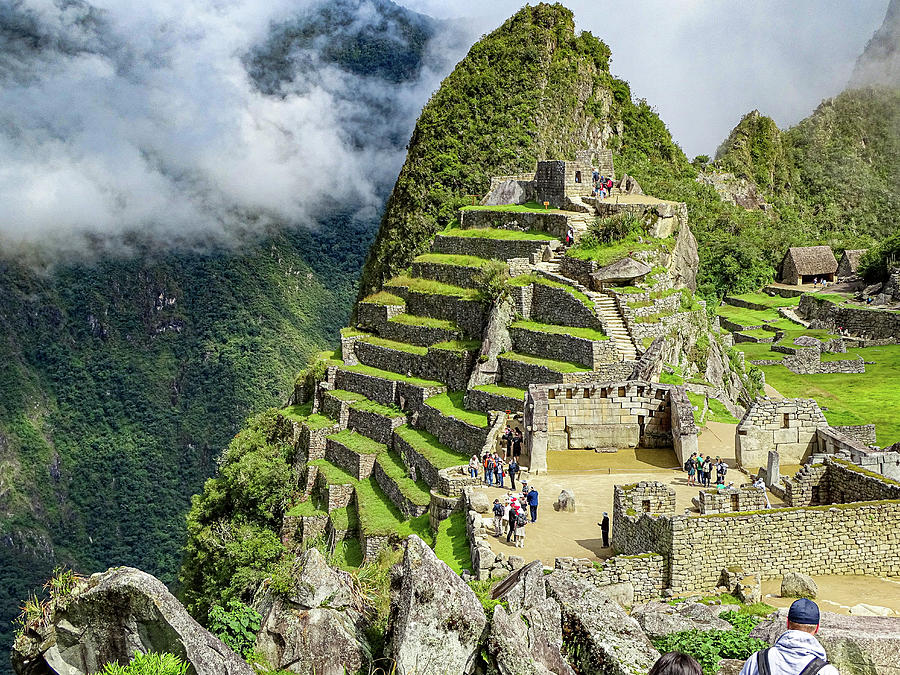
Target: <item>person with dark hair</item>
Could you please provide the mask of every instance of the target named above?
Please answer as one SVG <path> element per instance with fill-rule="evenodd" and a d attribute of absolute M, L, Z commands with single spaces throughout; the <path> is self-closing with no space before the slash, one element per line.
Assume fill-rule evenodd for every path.
<path fill-rule="evenodd" d="M 522 449 L 523 437 L 521 429 L 517 426 L 513 435 L 512 456 L 517 459 L 521 454 Z"/>
<path fill-rule="evenodd" d="M 603 512 L 603 516 L 601 522 L 597 524 L 599 524 L 601 528 L 602 538 L 602 543 L 604 548 L 609 548 L 609 540 L 610 520 L 607 512 Z"/>
<path fill-rule="evenodd" d="M 647 675 L 702 675 L 702 669 L 700 665 L 694 658 L 689 655 L 678 652 L 668 652 L 661 655 L 654 664 Z"/>
<path fill-rule="evenodd" d="M 787 619 L 787 630 L 777 639 L 772 647 L 758 651 L 749 657 L 740 671 L 742 675 L 826 675 L 838 675 L 839 671 L 827 661 L 825 650 L 814 636 L 818 632 L 820 619 L 819 609 L 815 602 L 804 598 L 795 601 L 789 609 Z"/>

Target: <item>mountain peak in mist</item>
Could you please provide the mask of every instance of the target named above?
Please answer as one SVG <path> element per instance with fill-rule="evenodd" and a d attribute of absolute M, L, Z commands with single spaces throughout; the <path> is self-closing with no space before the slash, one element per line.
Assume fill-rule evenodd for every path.
<path fill-rule="evenodd" d="M 900 87 L 900 0 L 891 0 L 881 27 L 876 31 L 857 61 L 852 78 L 849 84 L 850 88 L 857 88 L 865 86 L 879 86 Z"/>

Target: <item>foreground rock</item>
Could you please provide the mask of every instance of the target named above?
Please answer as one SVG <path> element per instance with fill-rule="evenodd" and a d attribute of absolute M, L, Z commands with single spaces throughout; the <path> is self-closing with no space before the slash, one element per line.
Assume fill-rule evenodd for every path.
<path fill-rule="evenodd" d="M 570 490 L 562 489 L 554 505 L 554 509 L 557 511 L 570 512 L 576 512 L 576 507 L 575 494 Z"/>
<path fill-rule="evenodd" d="M 392 601 L 388 642 L 390 658 L 396 663 L 398 675 L 443 675 L 447 673 L 471 673 L 479 653 L 479 646 L 487 621 L 480 602 L 468 585 L 443 562 L 439 560 L 429 546 L 417 536 L 412 535 L 407 539 L 399 590 Z"/>
<path fill-rule="evenodd" d="M 616 283 L 627 282 L 646 275 L 652 271 L 651 267 L 645 263 L 627 257 L 601 268 L 590 275 L 598 289 L 602 283 Z"/>
<path fill-rule="evenodd" d="M 659 655 L 634 619 L 627 615 L 621 607 L 591 583 L 570 572 L 557 571 L 546 577 L 547 594 L 559 602 L 562 611 L 563 631 L 567 644 L 574 645 L 573 665 L 580 672 L 607 675 L 629 675 L 648 672 Z"/>
<path fill-rule="evenodd" d="M 848 616 L 822 611 L 819 632 L 816 636 L 826 650 L 829 661 L 835 665 L 842 674 L 865 675 L 897 675 L 900 668 L 900 617 Z M 751 633 L 751 637 L 757 637 L 772 643 L 786 630 L 787 609 L 781 609 L 766 621 L 758 625 Z"/>
<path fill-rule="evenodd" d="M 295 569 L 294 588 L 287 597 L 276 597 L 268 590 L 253 604 L 263 617 L 256 647 L 276 669 L 306 675 L 334 675 L 367 670 L 372 660 L 370 649 L 362 633 L 362 602 L 355 591 L 351 578 L 347 573 L 330 568 L 319 551 L 313 548 L 306 551 Z"/>
<path fill-rule="evenodd" d="M 780 594 L 782 597 L 805 598 L 815 598 L 818 591 L 816 582 L 810 576 L 800 573 L 793 572 L 785 574 L 782 581 Z"/>
<path fill-rule="evenodd" d="M 701 631 L 716 630 L 728 630 L 733 627 L 725 620 L 719 618 L 719 614 L 730 609 L 737 609 L 737 606 L 708 605 L 694 602 L 686 602 L 670 605 L 665 602 L 653 601 L 634 608 L 631 614 L 649 638 L 654 639 L 677 632 L 696 629 Z"/>
<path fill-rule="evenodd" d="M 254 675 L 254 670 L 218 639 L 199 625 L 158 579 L 137 569 L 122 567 L 94 575 L 76 587 L 70 599 L 60 602 L 51 609 L 47 623 L 31 626 L 16 640 L 12 654 L 13 669 L 20 675 L 46 675 L 50 673 L 77 675 L 98 672 L 109 662 L 128 663 L 137 652 L 164 652 L 173 653 L 191 664 L 196 675 Z"/>

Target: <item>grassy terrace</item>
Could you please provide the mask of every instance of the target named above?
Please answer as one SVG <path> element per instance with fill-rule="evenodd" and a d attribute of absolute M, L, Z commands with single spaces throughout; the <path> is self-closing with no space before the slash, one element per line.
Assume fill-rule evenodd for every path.
<path fill-rule="evenodd" d="M 329 485 L 354 485 L 358 482 L 352 475 L 341 468 L 324 459 L 319 459 L 308 462 L 308 466 L 316 466 Z"/>
<path fill-rule="evenodd" d="M 476 351 L 481 350 L 482 342 L 477 340 L 452 340 L 444 342 L 438 343 L 431 346 L 430 349 L 439 350 L 454 351 L 459 352 Z"/>
<path fill-rule="evenodd" d="M 411 446 L 433 466 L 438 469 L 442 469 L 465 464 L 469 458 L 459 453 L 455 452 L 444 445 L 434 436 L 427 431 L 417 429 L 404 425 L 396 429 L 395 433 Z"/>
<path fill-rule="evenodd" d="M 482 391 L 487 393 L 519 400 L 524 400 L 526 393 L 524 389 L 513 387 L 494 384 L 487 384 L 474 387 L 475 390 Z"/>
<path fill-rule="evenodd" d="M 508 281 L 511 286 L 526 286 L 535 283 L 550 287 L 562 289 L 580 301 L 589 309 L 593 312 L 595 306 L 593 301 L 585 294 L 572 286 L 559 282 L 557 282 L 535 274 L 527 274 L 514 277 Z"/>
<path fill-rule="evenodd" d="M 355 489 L 361 530 L 368 535 L 393 535 L 404 537 L 414 533 L 428 541 L 432 539 L 428 513 L 416 519 L 407 520 L 381 489 L 373 478 L 355 483 Z"/>
<path fill-rule="evenodd" d="M 736 307 L 728 305 L 723 305 L 717 308 L 717 314 L 722 317 L 732 322 L 742 326 L 759 326 L 765 324 L 772 325 L 774 321 L 779 319 L 779 315 L 773 311 L 762 311 Z M 793 327 L 798 327 L 798 324 L 790 323 Z"/>
<path fill-rule="evenodd" d="M 394 381 L 402 382 L 423 387 L 438 387 L 445 386 L 441 382 L 412 377 L 363 365 L 358 365 L 354 366 L 342 366 L 342 370 L 346 371 Z"/>
<path fill-rule="evenodd" d="M 426 405 L 437 410 L 447 417 L 451 417 L 478 427 L 486 428 L 488 424 L 487 415 L 483 413 L 469 410 L 464 407 L 464 398 L 465 392 L 458 391 L 456 392 L 448 392 L 431 397 L 425 400 Z"/>
<path fill-rule="evenodd" d="M 469 255 L 444 254 L 432 253 L 428 253 L 416 257 L 413 262 L 468 267 L 482 267 L 490 261 L 488 259 Z"/>
<path fill-rule="evenodd" d="M 299 423 L 303 424 L 312 431 L 328 428 L 336 424 L 336 421 L 324 415 L 318 414 L 310 414 L 311 406 L 311 402 L 298 406 L 292 406 L 282 409 L 281 414 L 286 418 Z"/>
<path fill-rule="evenodd" d="M 537 202 L 529 202 L 519 205 L 500 205 L 490 206 L 476 205 L 464 207 L 460 210 L 473 211 L 519 212 L 534 212 L 549 213 L 571 215 L 572 212 L 556 209 L 546 208 L 541 204 Z"/>
<path fill-rule="evenodd" d="M 363 555 L 359 539 L 346 539 L 335 546 L 334 559 L 334 563 L 338 568 L 349 571 L 360 567 L 363 560 Z"/>
<path fill-rule="evenodd" d="M 302 517 L 327 515 L 327 512 L 318 508 L 311 498 L 306 500 L 307 501 L 300 502 L 292 506 L 285 515 L 291 517 Z"/>
<path fill-rule="evenodd" d="M 428 348 L 373 336 L 361 339 L 363 342 L 385 348 L 417 355 L 424 356 L 427 354 Z"/>
<path fill-rule="evenodd" d="M 334 529 L 339 530 L 354 530 L 358 528 L 359 524 L 359 520 L 357 510 L 355 506 L 351 504 L 346 507 L 332 511 L 330 517 Z"/>
<path fill-rule="evenodd" d="M 352 337 L 363 336 L 367 335 L 367 333 L 355 327 L 345 327 L 340 330 L 341 337 L 347 338 Z"/>
<path fill-rule="evenodd" d="M 498 228 L 472 228 L 468 229 L 458 228 L 451 228 L 439 233 L 445 236 L 471 238 L 480 238 L 500 240 L 541 241 L 551 241 L 557 238 L 544 232 L 533 230 L 517 230 Z"/>
<path fill-rule="evenodd" d="M 455 513 L 440 523 L 435 539 L 434 549 L 437 557 L 447 563 L 453 570 L 459 574 L 465 569 L 471 570 L 472 566 L 466 531 L 465 515 L 461 513 Z"/>
<path fill-rule="evenodd" d="M 352 402 L 361 400 L 365 400 L 365 396 L 359 393 L 337 389 L 326 392 L 326 395 L 337 399 L 341 401 Z"/>
<path fill-rule="evenodd" d="M 593 246 L 584 246 L 578 244 L 567 251 L 566 255 L 583 260 L 591 260 L 602 266 L 606 265 L 641 251 L 671 251 L 674 246 L 674 239 L 672 238 L 640 242 L 637 235 L 632 235 L 624 239 L 608 244 L 601 244 Z"/>
<path fill-rule="evenodd" d="M 403 313 L 389 319 L 389 322 L 405 325 L 447 330 L 448 331 L 456 331 L 458 328 L 455 323 L 451 321 Z"/>
<path fill-rule="evenodd" d="M 412 503 L 421 506 L 426 506 L 430 504 L 430 487 L 422 480 L 414 481 L 410 478 L 406 467 L 399 456 L 392 452 L 381 454 L 376 461 L 388 477 L 396 484 L 402 495 Z"/>
<path fill-rule="evenodd" d="M 397 296 L 386 291 L 379 291 L 364 298 L 361 302 L 364 303 L 379 305 L 405 305 L 405 300 L 401 297 Z"/>
<path fill-rule="evenodd" d="M 361 455 L 377 455 L 386 451 L 387 447 L 383 444 L 377 442 L 361 434 L 346 428 L 338 433 L 327 436 L 327 439 L 332 440 L 339 443 L 351 451 Z"/>
<path fill-rule="evenodd" d="M 520 320 L 512 323 L 510 327 L 531 331 L 562 335 L 569 335 L 590 340 L 609 340 L 608 336 L 600 331 L 594 329 L 569 326 L 562 326 L 531 321 Z"/>
<path fill-rule="evenodd" d="M 745 301 L 771 308 L 788 307 L 794 307 L 799 304 L 800 296 L 789 298 L 784 298 L 780 296 L 771 296 L 764 293 L 756 292 L 730 296 L 736 299 Z"/>
<path fill-rule="evenodd" d="M 387 406 L 368 399 L 363 399 L 351 404 L 350 408 L 375 414 L 389 418 L 394 418 L 403 416 L 404 412 L 395 406 Z"/>
<path fill-rule="evenodd" d="M 589 371 L 592 369 L 584 365 L 572 362 L 551 359 L 530 355 L 513 352 L 503 352 L 499 357 L 531 365 L 545 367 L 556 372 L 563 373 L 572 373 Z"/>
<path fill-rule="evenodd" d="M 411 291 L 425 294 L 446 296 L 458 298 L 464 300 L 477 300 L 479 295 L 477 289 L 469 289 L 451 285 L 432 280 L 412 277 L 403 275 L 393 278 L 385 284 L 388 287 L 404 287 Z"/>

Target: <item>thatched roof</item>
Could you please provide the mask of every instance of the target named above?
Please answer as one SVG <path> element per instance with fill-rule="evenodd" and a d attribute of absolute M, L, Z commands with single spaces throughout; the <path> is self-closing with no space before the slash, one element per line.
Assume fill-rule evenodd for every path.
<path fill-rule="evenodd" d="M 859 250 L 845 250 L 840 263 L 848 265 L 851 272 L 856 272 L 861 258 L 867 251 L 867 249 L 861 249 Z"/>
<path fill-rule="evenodd" d="M 785 257 L 792 259 L 798 274 L 803 275 L 830 274 L 836 272 L 838 263 L 830 246 L 814 246 L 810 247 L 790 247 Z"/>

